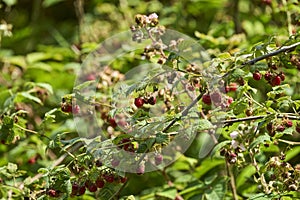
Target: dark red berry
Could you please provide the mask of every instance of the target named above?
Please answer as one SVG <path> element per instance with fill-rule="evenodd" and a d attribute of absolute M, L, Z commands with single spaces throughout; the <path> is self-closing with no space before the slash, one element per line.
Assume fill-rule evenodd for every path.
<path fill-rule="evenodd" d="M 105 174 L 104 177 L 105 181 L 110 183 L 114 182 L 114 176 L 111 174 Z"/>
<path fill-rule="evenodd" d="M 97 162 L 95 163 L 97 167 L 101 167 L 103 164 L 101 160 L 99 159 L 95 161 Z"/>
<path fill-rule="evenodd" d="M 204 94 L 202 97 L 203 104 L 204 103 L 208 105 L 212 104 L 211 103 L 211 98 L 209 94 Z"/>
<path fill-rule="evenodd" d="M 109 124 L 114 128 L 118 125 L 117 124 L 114 118 L 110 118 L 109 120 Z"/>
<path fill-rule="evenodd" d="M 135 98 L 135 99 L 134 103 L 137 108 L 138 108 L 142 107 L 144 103 L 144 99 L 140 97 L 139 98 Z"/>
<path fill-rule="evenodd" d="M 105 184 L 104 180 L 100 178 L 98 178 L 95 183 L 97 184 L 95 185 L 99 188 L 103 188 Z"/>
<path fill-rule="evenodd" d="M 148 103 L 151 105 L 155 105 L 156 103 L 156 97 L 152 96 L 148 99 Z"/>
<path fill-rule="evenodd" d="M 296 129 L 297 132 L 300 133 L 300 124 L 297 124 Z"/>
<path fill-rule="evenodd" d="M 286 127 L 292 127 L 293 126 L 293 122 L 291 120 L 287 120 L 285 123 Z"/>
<path fill-rule="evenodd" d="M 195 89 L 192 85 L 188 85 L 187 88 L 189 91 L 194 91 Z"/>
<path fill-rule="evenodd" d="M 283 132 L 285 129 L 285 127 L 281 125 L 277 126 L 276 130 L 280 132 Z"/>
<path fill-rule="evenodd" d="M 73 183 L 72 186 L 72 195 L 77 195 L 77 194 L 79 191 L 79 185 L 77 183 Z"/>
<path fill-rule="evenodd" d="M 47 192 L 50 197 L 57 197 L 57 191 L 53 189 L 49 189 Z"/>
<path fill-rule="evenodd" d="M 267 74 L 264 75 L 264 77 L 266 81 L 270 81 L 272 79 L 272 75 L 269 71 L 265 73 Z"/>
<path fill-rule="evenodd" d="M 93 74 L 88 74 L 86 77 L 87 82 L 88 81 L 91 81 L 96 79 L 96 76 Z"/>
<path fill-rule="evenodd" d="M 232 97 L 228 97 L 227 100 L 227 106 L 231 106 L 229 105 L 233 102 L 233 98 Z"/>
<path fill-rule="evenodd" d="M 121 177 L 120 180 L 121 183 L 125 183 L 127 181 L 127 177 Z"/>
<path fill-rule="evenodd" d="M 280 76 L 275 76 L 272 80 L 271 85 L 273 86 L 277 86 L 281 84 L 281 80 Z"/>
<path fill-rule="evenodd" d="M 63 103 L 61 105 L 61 110 L 64 112 L 71 113 L 72 111 L 72 105 L 71 104 Z"/>
<path fill-rule="evenodd" d="M 95 183 L 91 183 L 88 188 L 89 191 L 92 192 L 96 192 L 97 191 L 97 187 Z"/>
<path fill-rule="evenodd" d="M 254 72 L 253 75 L 253 79 L 258 81 L 259 80 L 263 77 L 262 76 L 259 72 Z"/>
<path fill-rule="evenodd" d="M 282 72 L 279 74 L 281 81 L 284 81 L 285 79 L 285 74 Z"/>
<path fill-rule="evenodd" d="M 82 195 L 86 192 L 86 187 L 83 185 L 79 187 L 78 194 L 79 195 L 81 196 Z"/>
<path fill-rule="evenodd" d="M 160 165 L 161 164 L 163 160 L 163 156 L 161 154 L 157 154 L 155 157 L 155 165 Z"/>
<path fill-rule="evenodd" d="M 271 5 L 272 1 L 270 0 L 262 0 L 262 4 L 263 3 L 267 5 Z"/>

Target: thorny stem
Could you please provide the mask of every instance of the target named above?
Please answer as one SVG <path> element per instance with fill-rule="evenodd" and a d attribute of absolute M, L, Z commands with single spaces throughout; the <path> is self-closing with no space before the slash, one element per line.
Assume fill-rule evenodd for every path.
<path fill-rule="evenodd" d="M 265 179 L 264 174 L 261 174 L 260 171 L 259 167 L 256 161 L 254 154 L 252 150 L 250 150 L 249 153 L 250 157 L 252 161 L 252 163 L 255 168 L 257 172 L 260 177 L 260 180 L 263 187 L 264 188 L 264 192 L 267 194 L 271 193 L 270 192 L 270 191 L 267 184 Z"/>
<path fill-rule="evenodd" d="M 232 167 L 231 167 L 229 162 L 227 160 L 226 162 L 226 166 L 228 174 L 230 178 L 230 183 L 233 196 L 233 198 L 234 200 L 238 200 L 238 197 L 236 189 L 235 179 L 234 175 L 232 171 Z"/>

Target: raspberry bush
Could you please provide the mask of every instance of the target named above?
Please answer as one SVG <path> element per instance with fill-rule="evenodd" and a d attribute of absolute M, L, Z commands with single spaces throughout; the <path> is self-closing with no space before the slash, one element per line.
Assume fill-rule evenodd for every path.
<path fill-rule="evenodd" d="M 145 2 L 138 4 L 132 1 L 108 2 L 74 0 L 74 7 L 67 1 L 56 1 L 44 0 L 42 5 L 34 4 L 33 9 L 42 8 L 45 12 L 40 19 L 33 15 L 32 24 L 37 27 L 35 36 L 43 36 L 45 28 L 36 22 L 44 19 L 51 28 L 51 36 L 46 35 L 43 41 L 25 34 L 29 29 L 11 18 L 20 19 L 13 11 L 24 17 L 23 2 L 4 1 L 0 7 L 8 16 L 1 15 L 0 40 L 3 47 L 0 51 L 0 138 L 1 142 L 0 195 L 2 199 L 185 199 L 300 199 L 300 115 L 299 77 L 300 73 L 299 1 L 259 1 L 213 1 L 206 3 L 201 1 Z M 51 10 L 57 9 L 62 11 L 71 6 L 78 19 L 52 26 Z M 126 34 L 113 34 L 124 29 Z M 74 30 L 73 23 L 78 24 L 78 30 Z M 59 32 L 67 29 L 70 33 Z M 134 49 L 130 45 L 139 47 Z"/>

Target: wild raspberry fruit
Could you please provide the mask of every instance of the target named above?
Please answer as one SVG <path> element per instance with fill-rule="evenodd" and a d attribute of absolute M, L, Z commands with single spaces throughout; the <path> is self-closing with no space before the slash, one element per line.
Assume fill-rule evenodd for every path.
<path fill-rule="evenodd" d="M 266 81 L 271 81 L 272 77 L 271 71 L 270 73 L 269 71 L 265 73 L 264 77 Z"/>
<path fill-rule="evenodd" d="M 160 165 L 161 164 L 163 160 L 163 156 L 161 154 L 157 154 L 155 157 L 155 165 Z"/>
<path fill-rule="evenodd" d="M 300 133 L 300 124 L 297 124 L 296 129 L 297 132 Z"/>
<path fill-rule="evenodd" d="M 73 183 L 72 186 L 72 193 L 70 194 L 74 195 L 78 195 L 77 194 L 79 191 L 79 185 L 77 183 Z"/>
<path fill-rule="evenodd" d="M 63 103 L 61 105 L 61 110 L 64 112 L 71 113 L 72 111 L 72 105 L 71 104 Z"/>
<path fill-rule="evenodd" d="M 208 105 L 212 104 L 211 103 L 211 98 L 209 94 L 204 94 L 202 97 L 203 104 L 204 103 Z"/>
<path fill-rule="evenodd" d="M 120 180 L 121 183 L 125 183 L 127 181 L 127 177 L 121 177 Z"/>
<path fill-rule="evenodd" d="M 292 127 L 293 126 L 293 122 L 291 120 L 287 120 L 285 123 L 285 126 L 288 127 Z"/>
<path fill-rule="evenodd" d="M 88 74 L 86 77 L 87 82 L 88 81 L 91 81 L 96 79 L 96 76 L 93 74 Z"/>
<path fill-rule="evenodd" d="M 233 102 L 233 98 L 232 97 L 228 97 L 227 100 L 227 106 L 231 106 L 229 105 Z"/>
<path fill-rule="evenodd" d="M 142 107 L 144 103 L 144 99 L 140 97 L 139 98 L 135 98 L 135 99 L 134 103 L 137 108 L 138 108 Z"/>
<path fill-rule="evenodd" d="M 95 163 L 97 167 L 101 167 L 103 164 L 101 160 L 99 159 L 95 161 L 97 162 Z"/>
<path fill-rule="evenodd" d="M 285 127 L 281 125 L 277 126 L 276 130 L 280 132 L 283 132 L 285 129 Z"/>
<path fill-rule="evenodd" d="M 109 120 L 109 124 L 114 128 L 118 125 L 117 124 L 114 118 L 110 118 Z"/>
<path fill-rule="evenodd" d="M 78 194 L 79 196 L 83 195 L 86 191 L 86 189 L 85 185 L 83 185 L 79 187 Z"/>
<path fill-rule="evenodd" d="M 262 0 L 262 4 L 263 3 L 267 5 L 271 5 L 272 1 L 273 0 Z"/>
<path fill-rule="evenodd" d="M 281 81 L 284 81 L 285 79 L 285 74 L 282 72 L 279 74 Z"/>
<path fill-rule="evenodd" d="M 98 189 L 99 188 L 103 188 L 105 184 L 104 180 L 100 178 L 98 178 L 95 183 Z"/>
<path fill-rule="evenodd" d="M 237 83 L 233 82 L 231 83 L 230 83 L 228 87 L 229 91 L 231 91 L 235 92 L 236 91 L 238 87 Z"/>
<path fill-rule="evenodd" d="M 53 189 L 49 189 L 47 192 L 47 194 L 51 197 L 58 197 L 58 192 L 57 191 Z"/>
<path fill-rule="evenodd" d="M 259 80 L 263 77 L 262 76 L 259 72 L 254 72 L 253 75 L 253 79 L 258 81 Z"/>
<path fill-rule="evenodd" d="M 104 177 L 105 181 L 110 183 L 114 182 L 114 175 L 110 174 L 105 174 Z"/>
<path fill-rule="evenodd" d="M 28 162 L 27 160 L 28 164 L 35 164 L 37 159 L 36 156 L 32 156 L 34 157 L 29 158 Z"/>
<path fill-rule="evenodd" d="M 152 96 L 151 96 L 148 101 L 149 104 L 151 105 L 155 105 L 157 100 L 156 101 L 156 97 Z"/>
<path fill-rule="evenodd" d="M 280 76 L 275 76 L 272 80 L 271 85 L 273 86 L 277 86 L 281 84 L 281 80 Z"/>
<path fill-rule="evenodd" d="M 96 192 L 97 191 L 97 187 L 95 183 L 91 183 L 88 188 L 89 191 L 92 192 Z"/>

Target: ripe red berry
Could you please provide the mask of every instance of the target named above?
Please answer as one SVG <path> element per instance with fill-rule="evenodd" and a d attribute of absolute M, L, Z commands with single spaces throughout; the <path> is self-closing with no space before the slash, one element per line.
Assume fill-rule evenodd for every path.
<path fill-rule="evenodd" d="M 160 165 L 161 164 L 163 160 L 163 156 L 161 154 L 157 154 L 155 157 L 155 165 Z"/>
<path fill-rule="evenodd" d="M 300 133 L 300 124 L 297 124 L 296 129 L 297 132 Z"/>
<path fill-rule="evenodd" d="M 29 158 L 28 163 L 29 164 L 35 164 L 36 162 L 36 156 L 32 156 L 34 157 Z"/>
<path fill-rule="evenodd" d="M 86 77 L 87 82 L 88 81 L 91 81 L 96 79 L 96 76 L 93 74 L 88 74 Z"/>
<path fill-rule="evenodd" d="M 287 120 L 285 123 L 286 127 L 292 127 L 293 126 L 293 122 L 291 120 Z"/>
<path fill-rule="evenodd" d="M 81 196 L 82 195 L 86 192 L 86 188 L 85 185 L 83 185 L 79 187 L 78 194 L 79 195 Z"/>
<path fill-rule="evenodd" d="M 106 174 L 102 177 L 104 177 L 105 181 L 110 183 L 114 182 L 114 175 L 110 174 Z"/>
<path fill-rule="evenodd" d="M 204 103 L 208 105 L 212 104 L 211 103 L 211 98 L 209 94 L 204 94 L 202 97 L 203 104 Z"/>
<path fill-rule="evenodd" d="M 70 194 L 74 195 L 78 195 L 77 194 L 79 191 L 79 185 L 77 183 L 73 183 L 72 186 L 72 193 Z"/>
<path fill-rule="evenodd" d="M 61 110 L 64 112 L 71 113 L 72 111 L 72 105 L 71 104 L 63 103 L 61 105 Z"/>
<path fill-rule="evenodd" d="M 218 104 L 221 103 L 222 99 L 222 97 L 220 93 L 218 92 L 213 92 L 211 95 L 211 99 L 214 103 Z"/>
<path fill-rule="evenodd" d="M 276 130 L 280 132 L 283 132 L 285 129 L 285 127 L 281 125 L 277 126 Z"/>
<path fill-rule="evenodd" d="M 151 105 L 155 105 L 156 103 L 156 97 L 152 96 L 151 96 L 148 101 L 149 104 Z"/>
<path fill-rule="evenodd" d="M 127 177 L 121 177 L 120 180 L 121 183 L 125 183 L 127 181 Z"/>
<path fill-rule="evenodd" d="M 96 192 L 97 191 L 97 187 L 95 183 L 91 183 L 88 188 L 89 191 L 92 192 Z"/>
<path fill-rule="evenodd" d="M 109 121 L 110 125 L 114 128 L 118 125 L 117 124 L 114 118 L 110 118 Z"/>
<path fill-rule="evenodd" d="M 277 86 L 281 84 L 281 80 L 280 76 L 275 76 L 272 80 L 271 85 L 273 86 Z"/>
<path fill-rule="evenodd" d="M 139 97 L 140 98 L 135 98 L 135 99 L 134 103 L 137 108 L 139 108 L 143 106 L 144 102 L 143 98 Z"/>
<path fill-rule="evenodd" d="M 233 82 L 231 84 L 230 82 L 228 89 L 230 90 L 228 91 L 233 91 L 233 92 L 237 90 L 238 86 L 237 83 Z"/>
<path fill-rule="evenodd" d="M 264 77 L 266 81 L 270 81 L 272 78 L 272 76 L 271 71 L 270 73 L 269 71 L 265 73 Z"/>
<path fill-rule="evenodd" d="M 259 72 L 254 72 L 253 75 L 253 79 L 258 81 L 259 80 L 263 77 L 262 76 Z"/>
<path fill-rule="evenodd" d="M 285 79 L 285 74 L 282 72 L 279 74 L 281 81 L 284 81 Z"/>
<path fill-rule="evenodd" d="M 233 102 L 233 98 L 232 97 L 228 97 L 227 100 L 227 106 L 228 106 Z"/>
<path fill-rule="evenodd" d="M 54 189 L 49 189 L 47 192 L 50 197 L 58 197 L 59 196 L 58 191 L 57 191 Z"/>
<path fill-rule="evenodd" d="M 98 178 L 95 183 L 97 184 L 95 185 L 99 188 L 103 188 L 105 184 L 104 180 L 100 178 Z"/>

